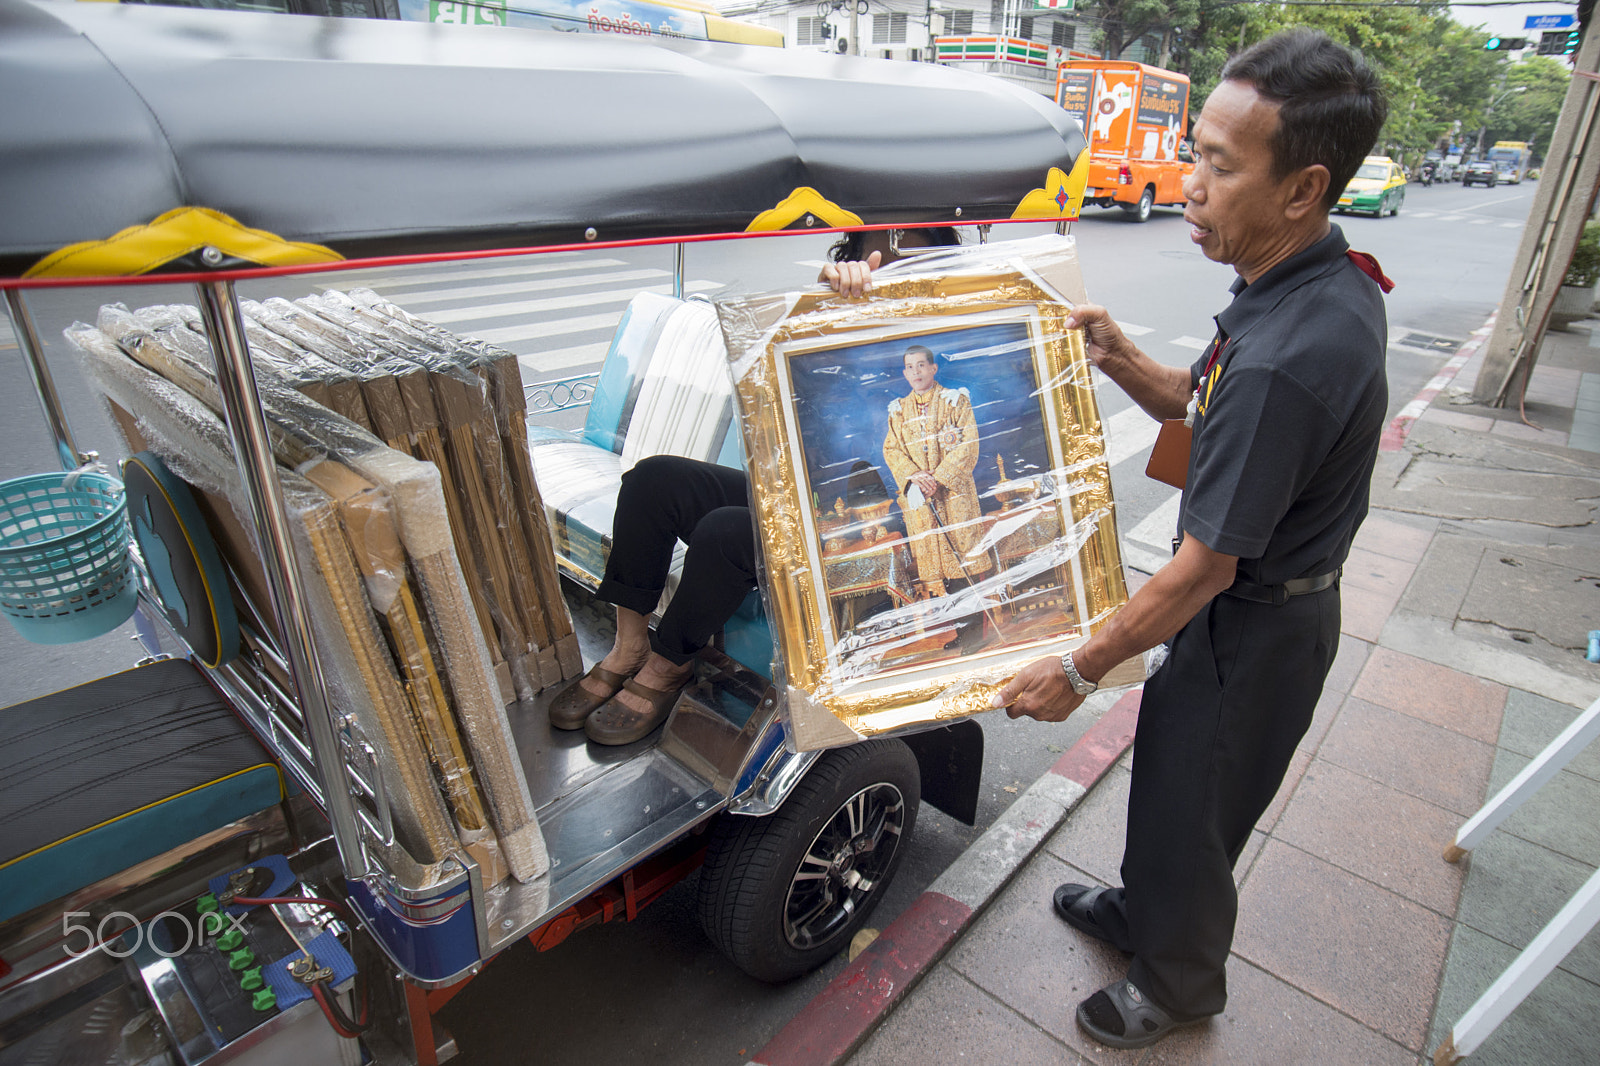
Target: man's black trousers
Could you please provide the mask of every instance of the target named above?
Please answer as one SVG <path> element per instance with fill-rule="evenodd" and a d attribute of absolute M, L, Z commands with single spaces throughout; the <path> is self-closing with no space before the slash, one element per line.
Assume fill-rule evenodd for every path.
<path fill-rule="evenodd" d="M 1176 1016 L 1219 1014 L 1226 1004 L 1225 966 L 1232 942 L 1238 903 L 1232 870 L 1259 819 L 1275 797 L 1299 741 L 1305 735 L 1339 644 L 1340 606 L 1338 586 L 1272 606 L 1220 594 L 1176 635 L 1167 662 L 1146 681 L 1136 732 L 1121 888 L 1101 894 L 1094 915 L 1114 941 L 1134 956 L 1128 977 L 1147 995 Z"/>
<path fill-rule="evenodd" d="M 650 637 L 653 650 L 675 663 L 687 663 L 720 631 L 756 583 L 756 550 L 746 475 L 741 471 L 676 456 L 656 456 L 643 459 L 622 476 L 613 524 L 613 541 L 603 580 L 596 593 L 600 599 L 648 616 L 655 610 L 664 589 L 676 543 L 681 540 L 688 546 L 678 589 Z"/>

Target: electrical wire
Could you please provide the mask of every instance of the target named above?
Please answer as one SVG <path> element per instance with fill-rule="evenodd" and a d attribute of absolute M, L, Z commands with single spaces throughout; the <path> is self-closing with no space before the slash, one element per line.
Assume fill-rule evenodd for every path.
<path fill-rule="evenodd" d="M 370 1028 L 370 1000 L 365 982 L 357 969 L 355 981 L 359 1006 L 357 1019 L 351 1019 L 339 1005 L 327 979 L 311 983 L 310 990 L 329 1024 L 340 1037 L 354 1039 Z M 312 904 L 330 911 L 353 930 L 356 926 L 346 907 L 337 901 L 321 897 L 303 896 L 277 897 L 245 897 L 235 896 L 231 903 L 248 906 L 271 905 L 297 905 Z M 290 936 L 308 960 L 316 961 L 291 931 Z"/>

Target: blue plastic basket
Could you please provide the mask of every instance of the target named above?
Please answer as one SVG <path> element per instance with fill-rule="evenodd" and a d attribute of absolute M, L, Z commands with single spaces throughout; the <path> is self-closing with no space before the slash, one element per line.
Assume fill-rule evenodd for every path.
<path fill-rule="evenodd" d="M 137 604 L 137 586 L 129 555 L 129 526 L 122 484 L 112 476 L 93 472 L 61 472 L 0 481 L 0 609 L 23 638 L 38 644 L 60 644 L 90 639 L 115 629 L 130 617 Z"/>

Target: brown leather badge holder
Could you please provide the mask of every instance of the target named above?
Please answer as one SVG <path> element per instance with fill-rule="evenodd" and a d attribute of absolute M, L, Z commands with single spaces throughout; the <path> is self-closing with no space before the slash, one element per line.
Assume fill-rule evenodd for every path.
<path fill-rule="evenodd" d="M 1183 419 L 1169 419 L 1163 421 L 1146 468 L 1146 476 L 1181 490 L 1185 488 L 1188 463 L 1192 441 L 1192 430 Z"/>

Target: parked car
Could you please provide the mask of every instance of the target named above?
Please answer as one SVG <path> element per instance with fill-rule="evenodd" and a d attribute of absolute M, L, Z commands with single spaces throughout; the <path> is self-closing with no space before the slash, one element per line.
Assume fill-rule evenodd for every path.
<path fill-rule="evenodd" d="M 1405 196 L 1406 177 L 1402 168 L 1387 156 L 1368 156 L 1339 198 L 1336 208 L 1339 212 L 1370 212 L 1375 218 L 1387 213 L 1397 215 Z"/>
<path fill-rule="evenodd" d="M 1462 181 L 1464 186 L 1479 184 L 1492 188 L 1498 183 L 1498 176 L 1494 165 L 1487 160 L 1476 160 L 1467 165 Z"/>

